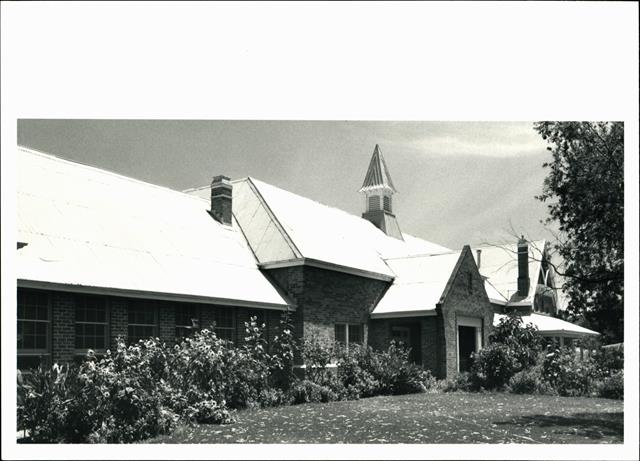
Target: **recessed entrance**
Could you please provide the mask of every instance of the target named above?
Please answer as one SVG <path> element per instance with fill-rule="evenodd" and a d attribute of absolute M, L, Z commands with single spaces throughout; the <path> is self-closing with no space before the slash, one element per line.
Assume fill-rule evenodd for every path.
<path fill-rule="evenodd" d="M 466 317 L 459 316 L 457 320 L 457 340 L 458 348 L 457 352 L 458 364 L 458 372 L 470 371 L 472 364 L 472 354 L 480 350 L 482 346 L 482 319 L 478 318 Z"/>
<path fill-rule="evenodd" d="M 470 371 L 472 362 L 471 357 L 472 353 L 476 352 L 476 328 L 467 326 L 458 326 L 458 333 L 459 357 L 459 371 L 461 372 Z"/>

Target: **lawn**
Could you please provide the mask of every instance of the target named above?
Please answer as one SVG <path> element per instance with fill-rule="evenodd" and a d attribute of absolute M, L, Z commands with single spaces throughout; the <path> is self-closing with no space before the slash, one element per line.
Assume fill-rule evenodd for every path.
<path fill-rule="evenodd" d="M 623 402 L 608 399 L 518 395 L 503 393 L 436 393 L 377 397 L 354 401 L 311 404 L 237 412 L 237 423 L 225 426 L 201 425 L 180 427 L 171 435 L 153 438 L 147 443 L 573 443 L 623 443 Z"/>

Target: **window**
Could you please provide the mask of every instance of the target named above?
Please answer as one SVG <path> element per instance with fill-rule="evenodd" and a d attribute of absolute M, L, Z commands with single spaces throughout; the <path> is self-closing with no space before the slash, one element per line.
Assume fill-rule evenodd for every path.
<path fill-rule="evenodd" d="M 107 340 L 108 331 L 106 299 L 96 296 L 76 296 L 75 327 L 75 349 L 83 351 L 89 349 L 100 351 L 104 351 L 107 347 Z"/>
<path fill-rule="evenodd" d="M 392 211 L 392 207 L 391 196 L 389 196 L 385 195 L 383 198 L 383 204 L 384 210 L 390 212 Z"/>
<path fill-rule="evenodd" d="M 375 211 L 380 210 L 380 198 L 381 197 L 373 195 L 375 196 L 369 196 L 368 199 L 368 207 L 369 211 Z"/>
<path fill-rule="evenodd" d="M 348 349 L 349 344 L 363 344 L 364 340 L 364 329 L 363 324 L 335 324 L 335 341 L 343 345 Z"/>
<path fill-rule="evenodd" d="M 157 329 L 157 306 L 153 301 L 141 300 L 131 300 L 128 312 L 128 341 L 132 343 L 155 336 Z"/>
<path fill-rule="evenodd" d="M 175 335 L 177 340 L 190 336 L 199 329 L 200 323 L 199 308 L 197 305 L 189 304 L 178 304 L 175 309 Z"/>
<path fill-rule="evenodd" d="M 219 338 L 231 341 L 235 341 L 235 310 L 232 308 L 223 308 L 219 307 L 215 308 L 214 315 L 215 327 L 214 329 L 216 334 Z"/>
<path fill-rule="evenodd" d="M 18 369 L 36 368 L 42 362 L 49 363 L 51 347 L 51 312 L 48 293 L 34 290 L 18 290 L 17 295 L 17 339 Z"/>

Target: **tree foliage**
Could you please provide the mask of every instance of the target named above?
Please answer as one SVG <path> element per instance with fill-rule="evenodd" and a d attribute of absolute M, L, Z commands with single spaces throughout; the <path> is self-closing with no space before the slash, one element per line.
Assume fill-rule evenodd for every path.
<path fill-rule="evenodd" d="M 624 214 L 624 126 L 622 122 L 541 122 L 535 124 L 535 129 L 549 145 L 548 149 L 552 154 L 552 161 L 543 165 L 550 170 L 543 184 L 543 193 L 537 198 L 548 205 L 549 216 L 546 223 L 556 222 L 561 232 L 554 248 L 566 263 L 562 274 L 565 279 L 564 289 L 569 296 L 568 311 L 573 318 L 584 318 L 587 326 L 603 333 L 607 342 L 623 342 Z"/>

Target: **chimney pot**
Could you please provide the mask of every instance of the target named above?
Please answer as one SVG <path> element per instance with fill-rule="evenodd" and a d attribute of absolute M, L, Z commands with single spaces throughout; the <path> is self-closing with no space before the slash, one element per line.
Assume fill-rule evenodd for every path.
<path fill-rule="evenodd" d="M 476 254 L 477 252 L 477 268 L 480 269 L 481 267 L 481 255 L 482 251 L 481 249 L 477 249 Z"/>
<path fill-rule="evenodd" d="M 232 225 L 232 185 L 229 177 L 222 175 L 217 175 L 212 179 L 211 188 L 211 207 L 210 214 L 219 222 L 226 225 Z"/>

